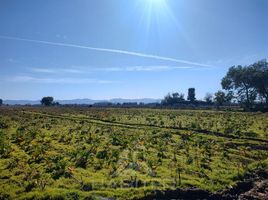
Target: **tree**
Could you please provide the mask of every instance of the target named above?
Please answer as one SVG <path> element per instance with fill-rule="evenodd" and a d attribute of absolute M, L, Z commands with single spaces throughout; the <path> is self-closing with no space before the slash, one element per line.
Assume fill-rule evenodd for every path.
<path fill-rule="evenodd" d="M 0 107 L 3 103 L 3 100 L 1 98 L 0 101 Z"/>
<path fill-rule="evenodd" d="M 252 86 L 256 89 L 260 98 L 265 100 L 265 102 L 268 106 L 268 63 L 266 60 L 262 60 L 260 61 L 255 63 L 248 67 L 251 68 L 252 73 L 251 76 L 252 76 L 251 81 Z"/>
<path fill-rule="evenodd" d="M 170 93 L 168 93 L 164 98 L 161 103 L 167 105 L 173 104 L 172 103 L 172 97 Z"/>
<path fill-rule="evenodd" d="M 222 88 L 228 91 L 236 94 L 237 96 L 238 101 L 245 104 L 247 106 L 245 107 L 250 107 L 254 102 L 257 96 L 256 90 L 253 86 L 253 69 L 248 67 L 242 67 L 240 64 L 239 66 L 235 66 L 231 67 L 227 73 L 227 74 L 222 80 L 221 85 L 222 83 Z"/>
<path fill-rule="evenodd" d="M 205 94 L 204 100 L 208 103 L 212 103 L 213 99 L 213 95 L 210 93 L 206 93 L 206 96 Z"/>
<path fill-rule="evenodd" d="M 176 93 L 173 93 L 172 96 L 174 100 L 176 103 L 181 102 L 185 100 L 184 98 L 184 94 L 181 93 L 180 95 L 177 91 Z"/>
<path fill-rule="evenodd" d="M 50 106 L 53 105 L 54 98 L 52 97 L 43 97 L 41 101 L 40 101 L 42 105 L 46 106 Z"/>
<path fill-rule="evenodd" d="M 57 106 L 61 105 L 60 104 L 59 102 L 53 102 L 52 105 Z"/>
<path fill-rule="evenodd" d="M 185 102 L 184 95 L 185 94 L 180 94 L 176 92 L 177 93 L 171 93 L 173 94 L 168 93 L 164 98 L 161 103 L 165 105 L 172 105 L 183 102 L 184 100 Z"/>
<path fill-rule="evenodd" d="M 189 88 L 188 91 L 188 95 L 187 99 L 192 102 L 194 102 L 196 100 L 195 95 L 195 88 Z"/>
<path fill-rule="evenodd" d="M 234 98 L 234 95 L 232 91 L 230 91 L 226 94 L 225 95 L 225 102 L 227 103 L 231 103 Z"/>
<path fill-rule="evenodd" d="M 223 88 L 224 89 L 230 92 L 233 92 L 233 95 L 236 95 L 238 101 L 244 104 L 248 109 L 254 104 L 256 99 L 263 100 L 268 106 L 268 64 L 266 60 L 262 60 L 250 65 L 242 67 L 241 65 L 231 67 L 224 78 L 223 78 L 221 83 Z"/>
<path fill-rule="evenodd" d="M 226 97 L 224 92 L 220 90 L 214 94 L 215 98 L 214 96 L 214 101 L 216 102 L 217 106 L 219 106 L 224 105 L 222 104 L 226 102 Z"/>

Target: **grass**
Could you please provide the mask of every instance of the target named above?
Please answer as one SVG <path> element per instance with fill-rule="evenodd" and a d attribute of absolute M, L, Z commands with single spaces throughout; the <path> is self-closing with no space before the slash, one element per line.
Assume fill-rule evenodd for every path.
<path fill-rule="evenodd" d="M 101 199 L 105 197 L 112 197 L 118 199 L 136 199 L 146 196 L 156 189 L 160 190 L 191 187 L 193 186 L 214 192 L 230 187 L 243 178 L 245 174 L 250 173 L 258 168 L 268 168 L 268 153 L 267 149 L 268 137 L 268 114 L 259 113 L 220 112 L 212 111 L 137 109 L 108 109 L 78 108 L 2 107 L 0 113 L 0 199 Z"/>

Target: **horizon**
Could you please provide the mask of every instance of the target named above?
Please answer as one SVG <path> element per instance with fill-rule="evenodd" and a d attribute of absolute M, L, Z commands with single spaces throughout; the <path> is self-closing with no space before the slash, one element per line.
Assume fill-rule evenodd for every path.
<path fill-rule="evenodd" d="M 103 99 L 96 99 L 84 98 L 68 99 L 55 99 L 54 97 L 54 101 L 65 101 L 80 100 L 86 100 L 101 101 L 107 101 L 120 99 L 121 100 L 141 100 L 145 99 L 152 100 L 160 100 L 164 98 L 149 98 L 145 97 L 143 98 L 137 98 L 129 99 L 123 98 L 119 98 Z M 4 101 L 42 101 L 40 100 L 44 97 L 42 97 L 38 99 L 1 99 Z"/>
<path fill-rule="evenodd" d="M 0 98 L 4 100 L 27 100 L 36 101 L 45 96 L 52 96 L 57 100 L 90 99 L 94 100 L 129 99 L 163 99 L 167 93 L 178 92 L 187 95 L 188 88 L 194 87 L 196 91 L 196 99 L 203 99 L 206 93 L 214 93 L 221 89 L 221 80 L 232 65 L 249 65 L 259 60 L 268 58 L 268 34 L 267 17 L 268 1 L 264 0 L 227 0 L 223 1 L 205 0 L 135 0 L 131 1 L 117 0 L 79 1 L 71 2 L 63 0 L 57 2 L 53 1 L 25 0 L 27 1 L 12 0 L 10 1 L 0 1 Z"/>

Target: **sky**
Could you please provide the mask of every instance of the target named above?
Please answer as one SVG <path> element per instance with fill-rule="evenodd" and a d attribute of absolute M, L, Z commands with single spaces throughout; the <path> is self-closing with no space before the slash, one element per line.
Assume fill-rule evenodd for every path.
<path fill-rule="evenodd" d="M 197 99 L 202 99 L 207 92 L 214 93 L 221 88 L 221 80 L 227 72 L 229 67 L 240 64 L 246 65 L 268 57 L 268 0 L 262 0 L 96 0 L 45 0 L 0 0 L 0 98 L 17 100 L 21 99 L 36 100 L 40 99 L 44 96 L 52 96 L 57 100 L 84 98 L 97 99 L 126 98 L 161 98 L 169 92 L 177 92 L 187 94 L 188 88 L 192 87 L 196 88 Z"/>

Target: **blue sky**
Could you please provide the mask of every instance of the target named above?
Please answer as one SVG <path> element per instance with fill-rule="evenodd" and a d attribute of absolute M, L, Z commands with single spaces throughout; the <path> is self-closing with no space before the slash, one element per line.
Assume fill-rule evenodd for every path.
<path fill-rule="evenodd" d="M 203 97 L 207 91 L 213 93 L 221 88 L 220 82 L 230 66 L 240 64 L 245 65 L 264 58 L 268 58 L 268 0 L 262 0 L 96 0 L 45 0 L 0 0 L 0 99 L 39 99 L 44 96 L 50 95 L 58 99 L 89 98 L 95 99 L 126 98 L 162 98 L 166 93 L 178 91 L 186 94 L 189 87 L 195 87 L 198 99 Z"/>

